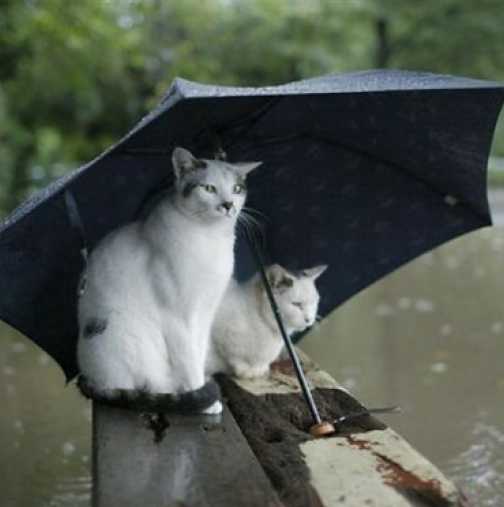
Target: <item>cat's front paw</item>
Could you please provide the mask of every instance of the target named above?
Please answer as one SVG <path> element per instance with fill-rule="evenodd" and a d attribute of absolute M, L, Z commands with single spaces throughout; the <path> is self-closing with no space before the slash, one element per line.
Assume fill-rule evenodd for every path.
<path fill-rule="evenodd" d="M 217 400 L 211 405 L 207 408 L 202 411 L 203 414 L 212 415 L 216 415 L 221 414 L 223 410 L 223 406 L 221 402 Z"/>
<path fill-rule="evenodd" d="M 253 366 L 244 366 L 240 365 L 239 367 L 237 364 L 234 370 L 234 375 L 239 378 L 246 379 L 253 379 L 267 376 L 269 373 L 269 365 Z"/>

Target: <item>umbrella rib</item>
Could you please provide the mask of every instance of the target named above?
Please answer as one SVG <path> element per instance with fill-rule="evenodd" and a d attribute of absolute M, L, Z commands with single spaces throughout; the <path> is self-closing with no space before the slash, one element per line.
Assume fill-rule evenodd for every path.
<path fill-rule="evenodd" d="M 225 127 L 219 129 L 219 132 L 222 133 L 236 128 L 242 125 L 247 125 L 252 126 L 256 124 L 262 117 L 270 111 L 272 107 L 276 105 L 283 97 L 274 97 L 244 117 L 240 117 L 232 122 L 227 122 Z"/>
<path fill-rule="evenodd" d="M 254 111 L 244 118 L 229 127 L 223 128 L 218 131 L 221 135 L 242 125 L 244 127 L 236 133 L 225 145 L 225 149 L 227 150 L 236 144 L 237 140 L 241 137 L 245 135 L 275 106 L 281 101 L 281 97 L 275 97 L 259 108 Z"/>
<path fill-rule="evenodd" d="M 320 133 L 302 132 L 288 135 L 255 140 L 250 141 L 250 150 L 255 150 L 259 147 L 266 146 L 272 144 L 283 144 L 305 138 L 311 138 L 343 149 L 349 152 L 360 154 L 379 163 L 387 165 L 406 174 L 413 179 L 422 184 L 432 192 L 444 198 L 452 194 L 440 190 L 426 179 L 421 177 L 404 167 L 394 162 L 378 156 L 363 149 L 350 144 L 336 140 Z M 479 218 L 486 222 L 488 221 L 488 216 L 477 209 L 470 203 L 459 199 L 456 203 L 464 205 L 468 208 Z"/>
<path fill-rule="evenodd" d="M 443 199 L 452 194 L 448 192 L 439 189 L 429 181 L 419 176 L 403 166 L 360 148 L 347 143 L 339 142 L 328 137 L 316 134 L 315 138 L 327 143 L 335 145 L 349 151 L 363 155 L 379 163 L 387 165 L 395 169 L 405 173 L 411 178 L 422 184 L 432 192 L 441 196 Z M 479 218 L 485 221 L 489 218 L 470 203 L 462 200 L 458 200 L 458 203 L 465 205 L 468 208 Z"/>
<path fill-rule="evenodd" d="M 237 118 L 233 121 L 228 123 L 225 127 L 220 127 L 216 124 L 212 125 L 211 121 L 204 122 L 205 124 L 192 139 L 196 141 L 206 134 L 215 132 L 219 138 L 227 132 L 242 126 L 246 127 L 239 131 L 224 147 L 227 149 L 233 146 L 238 138 L 244 135 L 265 115 L 281 100 L 281 97 L 274 97 L 258 108 L 254 110 L 246 116 Z M 125 148 L 116 153 L 137 155 L 139 154 L 155 156 L 165 156 L 172 154 L 172 148 Z"/>

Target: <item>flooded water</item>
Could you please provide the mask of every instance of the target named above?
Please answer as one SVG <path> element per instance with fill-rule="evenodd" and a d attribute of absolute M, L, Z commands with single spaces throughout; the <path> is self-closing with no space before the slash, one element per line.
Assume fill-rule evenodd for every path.
<path fill-rule="evenodd" d="M 1 408 L 0 425 L 0 506 L 5 507 L 74 507 L 89 506 L 91 482 L 90 477 L 90 452 L 91 418 L 90 406 L 77 393 L 74 387 L 66 388 L 63 374 L 50 358 L 25 338 L 3 326 L 0 330 L 0 404 Z"/>
<path fill-rule="evenodd" d="M 303 342 L 303 349 L 369 407 L 397 404 L 403 408 L 403 414 L 381 417 L 459 484 L 476 506 L 504 506 L 504 228 L 493 227 L 457 240 L 416 260 L 360 294 L 340 308 Z"/>
<path fill-rule="evenodd" d="M 368 406 L 400 404 L 404 414 L 388 416 L 386 420 L 460 485 L 477 506 L 499 506 L 504 504 L 504 337 L 504 228 L 494 227 L 464 237 L 420 258 L 357 296 L 339 309 L 304 341 L 303 348 Z M 4 326 L 0 328 L 0 450 L 0 486 L 2 507 L 88 507 L 90 500 L 90 408 L 72 386 L 65 388 L 63 374 L 50 358 L 21 336 Z"/>

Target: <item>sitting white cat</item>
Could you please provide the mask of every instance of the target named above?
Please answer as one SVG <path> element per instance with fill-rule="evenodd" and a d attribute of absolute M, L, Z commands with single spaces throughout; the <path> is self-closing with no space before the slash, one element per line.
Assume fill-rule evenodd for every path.
<path fill-rule="evenodd" d="M 219 413 L 222 409 L 215 382 L 205 382 L 205 365 L 212 321 L 232 274 L 234 262 L 235 224 L 246 198 L 245 176 L 260 163 L 231 164 L 220 160 L 197 159 L 187 150 L 175 148 L 172 159 L 175 181 L 174 189 L 163 196 L 146 217 L 117 229 L 105 237 L 91 254 L 83 279 L 86 284 L 78 303 L 79 336 L 78 343 L 78 361 L 81 373 L 79 386 L 86 396 L 112 405 L 145 410 Z"/>
<path fill-rule="evenodd" d="M 257 274 L 241 285 L 235 279 L 231 280 L 219 308 L 212 327 L 211 342 L 206 368 L 207 376 L 220 372 L 228 373 L 241 378 L 253 378 L 268 374 L 270 364 L 278 357 L 284 344 L 260 276 Z M 319 294 L 314 282 L 328 267 L 323 265 L 293 273 L 275 263 L 265 270 L 288 335 L 302 331 L 315 324 L 319 302 Z"/>

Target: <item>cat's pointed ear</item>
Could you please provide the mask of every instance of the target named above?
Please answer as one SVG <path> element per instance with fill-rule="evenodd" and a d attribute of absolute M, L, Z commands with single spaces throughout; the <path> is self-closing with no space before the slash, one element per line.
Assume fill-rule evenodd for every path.
<path fill-rule="evenodd" d="M 273 264 L 266 269 L 267 278 L 273 290 L 279 291 L 283 291 L 293 286 L 294 282 L 293 276 L 286 270 L 281 266 L 277 264 Z"/>
<path fill-rule="evenodd" d="M 172 154 L 172 162 L 175 175 L 177 179 L 179 179 L 189 172 L 200 169 L 204 169 L 207 165 L 205 161 L 195 158 L 189 151 L 185 149 L 180 147 L 176 147 Z"/>
<path fill-rule="evenodd" d="M 302 276 L 306 277 L 311 278 L 315 280 L 325 272 L 325 271 L 328 267 L 328 265 L 321 265 L 311 268 L 302 270 Z"/>
<path fill-rule="evenodd" d="M 233 163 L 233 166 L 242 178 L 244 178 L 253 170 L 260 166 L 264 162 L 240 162 L 236 163 Z"/>

